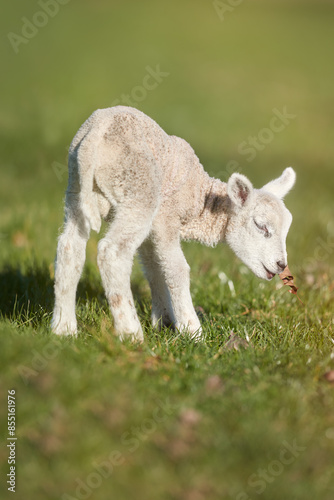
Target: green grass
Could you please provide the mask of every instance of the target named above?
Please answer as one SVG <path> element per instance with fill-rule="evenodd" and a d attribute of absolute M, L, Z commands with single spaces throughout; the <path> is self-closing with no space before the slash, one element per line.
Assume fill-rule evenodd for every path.
<path fill-rule="evenodd" d="M 334 368 L 334 337 L 333 326 L 334 276 L 333 171 L 334 141 L 332 1 L 243 1 L 220 22 L 211 2 L 91 1 L 68 2 L 16 55 L 7 38 L 8 32 L 22 33 L 22 16 L 32 20 L 39 3 L 19 1 L 7 6 L 2 16 L 0 148 L 0 350 L 1 372 L 0 397 L 0 498 L 12 498 L 7 490 L 7 390 L 16 389 L 16 500 L 87 498 L 202 500 L 206 499 L 331 500 L 334 495 L 334 387 L 323 375 Z M 107 106 L 142 83 L 148 65 L 170 74 L 136 106 L 157 120 L 168 132 L 185 138 L 192 144 L 209 173 L 225 180 L 230 160 L 259 187 L 291 164 L 297 172 L 297 185 L 285 201 L 294 218 L 288 239 L 289 265 L 296 279 L 303 305 L 275 280 L 269 283 L 257 280 L 224 245 L 211 250 L 196 244 L 183 245 L 191 269 L 193 302 L 198 309 L 207 338 L 199 345 L 167 329 L 158 334 L 150 326 L 150 292 L 137 260 L 133 272 L 133 290 L 146 341 L 140 346 L 117 341 L 96 265 L 96 235 L 88 243 L 86 265 L 78 290 L 78 338 L 57 338 L 49 330 L 53 301 L 53 264 L 67 178 L 65 169 L 67 149 L 77 129 L 94 109 Z M 297 116 L 250 163 L 238 150 L 239 144 L 268 127 L 275 108 L 284 109 Z M 228 343 L 230 334 L 236 334 L 247 344 L 236 349 Z M 225 272 L 235 286 L 235 298 L 218 273 Z"/>

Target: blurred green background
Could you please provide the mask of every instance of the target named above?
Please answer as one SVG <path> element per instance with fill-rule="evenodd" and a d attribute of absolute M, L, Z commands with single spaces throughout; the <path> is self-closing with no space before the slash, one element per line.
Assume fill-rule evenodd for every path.
<path fill-rule="evenodd" d="M 294 222 L 289 239 L 289 252 L 298 263 L 314 256 L 318 236 L 333 243 L 334 142 L 333 121 L 333 1 L 245 1 L 233 8 L 228 2 L 180 1 L 83 1 L 70 0 L 53 17 L 46 15 L 46 25 L 33 31 L 26 21 L 44 24 L 44 18 L 35 15 L 42 10 L 37 2 L 18 1 L 2 8 L 1 25 L 1 112 L 0 119 L 1 143 L 1 233 L 10 239 L 14 229 L 25 229 L 29 251 L 41 251 L 48 261 L 53 260 L 55 230 L 61 223 L 60 201 L 66 185 L 66 173 L 58 165 L 66 165 L 67 149 L 78 127 L 95 109 L 106 107 L 134 91 L 133 103 L 156 120 L 167 132 L 185 138 L 194 148 L 208 172 L 226 179 L 226 169 L 230 161 L 237 162 L 234 170 L 243 171 L 258 187 L 280 173 L 285 166 L 292 165 L 299 175 L 296 189 L 287 202 L 294 214 Z M 250 163 L 238 150 L 239 145 L 269 126 L 274 108 L 281 109 L 296 117 L 263 148 Z M 153 89 L 141 93 L 133 89 L 143 85 L 148 65 L 169 74 Z M 16 257 L 16 251 L 1 249 L 7 258 Z M 22 36 L 22 31 L 33 37 L 14 38 L 13 34 Z M 42 230 L 44 235 L 43 242 L 38 236 Z"/>
<path fill-rule="evenodd" d="M 25 225 L 29 251 L 42 251 L 46 260 L 53 260 L 55 227 L 61 224 L 60 201 L 66 185 L 65 169 L 67 149 L 80 124 L 96 109 L 110 106 L 117 100 L 125 103 L 122 94 L 129 95 L 134 105 L 154 118 L 168 133 L 181 136 L 190 142 L 210 174 L 226 179 L 231 160 L 235 170 L 243 171 L 258 187 L 280 173 L 284 167 L 291 165 L 296 169 L 298 180 L 295 191 L 286 201 L 295 216 L 289 240 L 289 253 L 298 264 L 314 256 L 318 236 L 333 243 L 334 141 L 333 121 L 334 107 L 332 50 L 333 46 L 333 1 L 245 1 L 232 8 L 228 2 L 178 1 L 99 1 L 93 2 L 72 0 L 59 7 L 59 11 L 34 33 L 27 21 L 43 24 L 44 19 L 35 15 L 42 10 L 37 2 L 18 1 L 3 8 L 1 19 L 2 42 L 1 47 L 2 74 L 0 86 L 2 103 L 0 119 L 1 143 L 1 232 L 10 238 L 14 229 Z M 281 133 L 276 133 L 250 163 L 238 150 L 240 144 L 255 136 L 270 124 L 274 108 L 295 115 Z M 168 74 L 154 89 L 141 92 L 135 89 L 143 84 L 148 66 Z M 22 36 L 22 30 L 33 38 L 16 39 L 13 34 Z M 15 257 L 11 248 L 9 253 L 6 258 Z M 34 211 L 33 225 L 28 217 Z M 45 238 L 37 238 L 42 230 Z"/>
<path fill-rule="evenodd" d="M 91 498 L 164 498 L 200 500 L 208 498 L 333 499 L 331 489 L 334 425 L 332 420 L 333 396 L 316 384 L 322 372 L 334 365 L 329 351 L 333 335 L 334 171 L 334 2 L 329 0 L 162 1 L 144 0 L 71 0 L 66 3 L 16 0 L 1 6 L 0 151 L 1 176 L 0 183 L 1 348 L 4 373 L 1 386 L 1 405 L 5 412 L 6 390 L 13 385 L 19 388 L 21 449 L 17 499 L 61 498 L 64 492 L 75 495 L 75 477 L 87 477 L 92 461 L 119 447 L 118 436 L 136 422 L 136 415 L 151 417 L 155 398 L 170 395 L 197 408 L 204 416 L 197 439 L 194 430 L 200 417 L 194 413 L 182 413 L 156 434 L 155 443 L 143 444 L 142 455 L 134 454 L 115 476 L 113 490 L 105 483 Z M 285 200 L 294 218 L 287 242 L 290 266 L 309 312 L 291 306 L 278 297 L 273 284 L 261 283 L 249 274 L 240 274 L 240 263 L 227 248 L 207 249 L 191 243 L 184 246 L 192 272 L 194 303 L 213 315 L 235 315 L 237 324 L 247 324 L 241 313 L 255 301 L 250 333 L 262 313 L 267 315 L 262 324 L 267 336 L 258 337 L 255 352 L 221 362 L 220 375 L 226 377 L 225 397 L 217 381 L 205 382 L 218 362 L 213 352 L 175 345 L 176 353 L 162 350 L 159 354 L 166 364 L 156 372 L 146 365 L 146 357 L 158 342 L 153 335 L 141 354 L 105 340 L 103 319 L 96 337 L 92 329 L 76 343 L 63 344 L 63 352 L 26 386 L 18 375 L 17 365 L 31 363 L 31 353 L 50 345 L 48 323 L 53 300 L 52 285 L 56 241 L 63 218 L 62 204 L 67 180 L 66 166 L 67 148 L 80 125 L 95 110 L 128 101 L 157 121 L 167 133 L 185 138 L 193 147 L 207 171 L 225 181 L 232 171 L 244 172 L 257 188 L 280 174 L 285 167 L 293 166 L 297 173 L 297 185 Z M 264 463 L 269 464 L 284 439 L 292 443 L 297 434 L 298 445 L 307 443 L 309 453 L 300 460 L 300 469 L 290 469 L 260 496 L 252 489 L 247 497 L 247 478 Z M 88 244 L 85 278 L 78 295 L 96 297 L 103 305 L 103 294 L 96 266 L 96 234 Z M 145 298 L 141 315 L 148 319 L 149 292 L 137 262 L 133 274 L 136 301 Z M 222 299 L 218 273 L 223 270 L 235 283 L 237 298 Z M 267 131 L 277 111 L 291 115 L 280 132 Z M 148 76 L 153 70 L 163 72 L 155 88 L 147 88 Z M 315 365 L 307 365 L 310 353 L 305 353 L 305 341 L 320 356 Z M 258 144 L 254 159 L 243 153 L 254 137 Z M 333 428 L 329 438 L 315 439 L 321 429 Z M 261 379 L 257 366 L 266 371 L 268 384 Z M 212 387 L 217 398 L 208 403 L 206 398 Z M 87 307 L 82 317 L 95 322 Z M 296 368 L 294 341 L 300 346 Z M 5 461 L 7 454 L 1 446 L 0 459 Z M 278 335 L 281 314 L 284 330 Z M 282 374 L 275 371 L 282 359 Z M 136 411 L 128 413 L 132 401 Z"/>

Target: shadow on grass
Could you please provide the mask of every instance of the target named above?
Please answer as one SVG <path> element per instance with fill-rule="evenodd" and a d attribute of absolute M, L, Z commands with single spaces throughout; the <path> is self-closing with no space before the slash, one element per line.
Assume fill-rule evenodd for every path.
<path fill-rule="evenodd" d="M 53 296 L 53 284 L 50 276 L 50 272 L 46 264 L 42 265 L 30 265 L 29 267 L 8 265 L 3 268 L 0 273 L 0 313 L 2 317 L 11 319 L 19 314 L 31 312 L 36 312 L 39 310 L 49 311 L 52 306 Z"/>
<path fill-rule="evenodd" d="M 53 289 L 54 281 L 50 275 L 50 269 L 46 263 L 33 263 L 35 264 L 13 266 L 11 265 L 5 266 L 0 272 L 0 316 L 11 319 L 23 314 L 27 315 L 39 313 L 51 313 L 54 301 L 54 294 Z M 103 298 L 103 289 L 96 277 L 87 268 L 84 272 L 78 287 L 77 298 L 83 299 L 96 297 Z"/>
<path fill-rule="evenodd" d="M 30 318 L 37 315 L 39 317 L 51 314 L 54 302 L 54 280 L 50 275 L 50 270 L 47 263 L 31 263 L 27 265 L 6 265 L 0 272 L 0 317 L 11 319 L 16 319 L 20 317 Z M 104 292 L 100 278 L 97 271 L 89 266 L 85 266 L 84 270 L 78 285 L 77 294 L 77 302 L 80 298 L 85 301 L 95 299 L 102 305 L 107 306 Z M 141 297 L 140 288 L 139 284 L 133 283 L 132 288 L 135 298 L 139 305 L 142 305 L 143 297 Z"/>

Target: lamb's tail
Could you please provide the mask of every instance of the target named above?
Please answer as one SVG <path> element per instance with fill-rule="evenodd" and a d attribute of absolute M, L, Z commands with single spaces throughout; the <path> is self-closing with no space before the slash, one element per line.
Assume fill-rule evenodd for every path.
<path fill-rule="evenodd" d="M 95 166 L 96 160 L 95 155 L 97 140 L 93 131 L 91 130 L 83 139 L 78 149 L 77 158 L 80 187 L 80 207 L 87 230 L 92 229 L 98 233 L 101 227 L 101 217 L 98 205 L 97 193 L 93 192 Z"/>

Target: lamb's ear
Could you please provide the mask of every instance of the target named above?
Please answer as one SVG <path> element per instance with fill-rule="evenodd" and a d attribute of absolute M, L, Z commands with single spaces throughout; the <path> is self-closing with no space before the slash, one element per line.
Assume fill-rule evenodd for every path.
<path fill-rule="evenodd" d="M 233 173 L 229 179 L 227 185 L 227 193 L 232 202 L 237 206 L 241 208 L 247 205 L 250 201 L 252 197 L 253 193 L 253 187 L 250 181 L 244 175 L 237 173 Z"/>
<path fill-rule="evenodd" d="M 280 177 L 266 184 L 262 189 L 275 195 L 279 198 L 282 199 L 291 189 L 294 186 L 296 178 L 296 174 L 294 170 L 290 167 L 285 169 Z"/>

